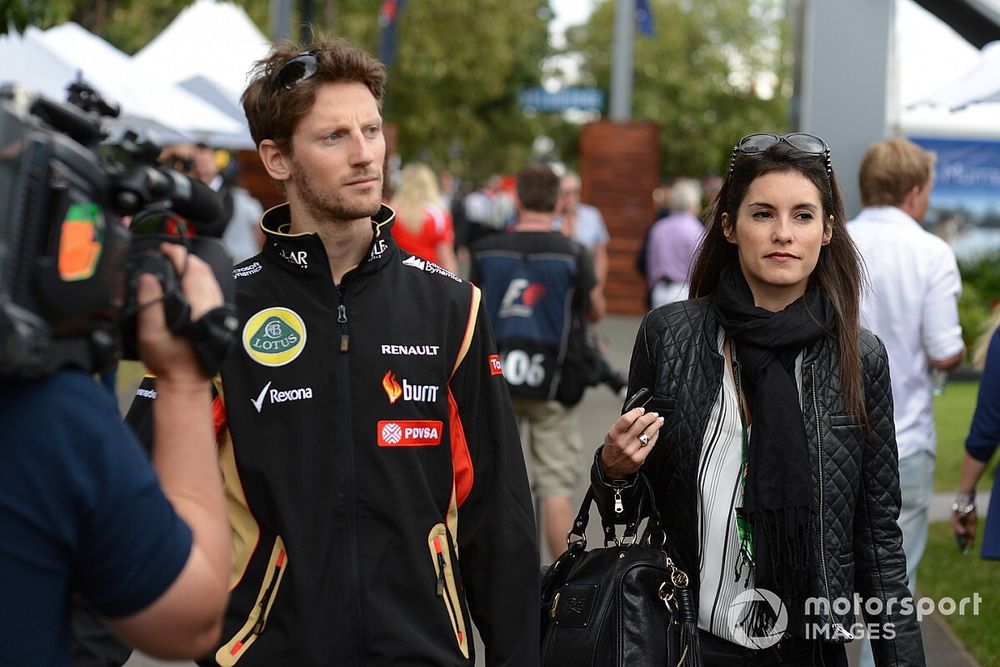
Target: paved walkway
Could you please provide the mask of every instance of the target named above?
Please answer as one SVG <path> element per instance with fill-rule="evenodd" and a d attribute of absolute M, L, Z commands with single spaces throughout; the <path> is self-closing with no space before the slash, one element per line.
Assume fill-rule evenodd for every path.
<path fill-rule="evenodd" d="M 619 413 L 622 400 L 606 388 L 600 387 L 588 391 L 579 410 L 581 428 L 584 435 L 585 447 L 582 464 L 588 469 L 595 449 L 603 440 L 604 433 Z M 931 616 L 922 623 L 922 631 L 928 665 L 939 667 L 974 667 L 978 664 L 972 660 L 946 627 Z M 609 316 L 597 327 L 607 344 L 607 356 L 616 367 L 626 369 L 640 318 L 624 316 Z M 931 520 L 940 520 L 949 516 L 951 498 L 946 495 L 935 496 Z M 140 656 L 136 656 L 128 663 L 128 667 L 151 667 L 182 666 L 189 667 L 193 663 L 163 663 Z M 596 518 L 591 521 L 588 538 L 591 544 L 601 544 L 600 525 Z M 582 500 L 588 480 L 582 479 L 577 490 L 577 504 Z M 477 636 L 477 655 L 482 656 L 483 652 Z M 857 648 L 853 647 L 850 653 L 853 665 Z M 983 497 L 981 506 L 986 507 L 989 501 Z M 549 556 L 543 552 L 543 560 Z M 481 659 L 477 664 L 484 664 Z"/>

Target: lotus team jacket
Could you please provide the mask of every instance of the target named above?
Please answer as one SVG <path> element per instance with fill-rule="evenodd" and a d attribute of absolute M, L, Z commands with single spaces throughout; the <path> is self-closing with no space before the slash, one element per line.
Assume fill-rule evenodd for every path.
<path fill-rule="evenodd" d="M 289 210 L 281 205 L 263 216 L 265 250 L 234 268 L 242 335 L 237 351 L 225 362 L 217 388 L 219 452 L 234 540 L 231 602 L 225 617 L 222 645 L 201 664 L 230 666 L 467 665 L 473 664 L 472 620 L 483 635 L 488 665 L 538 665 L 538 555 L 532 506 L 520 444 L 493 337 L 478 288 L 434 264 L 400 251 L 388 231 L 394 214 L 385 206 L 373 219 L 374 238 L 366 258 L 335 286 L 321 239 L 314 234 L 288 234 Z"/>

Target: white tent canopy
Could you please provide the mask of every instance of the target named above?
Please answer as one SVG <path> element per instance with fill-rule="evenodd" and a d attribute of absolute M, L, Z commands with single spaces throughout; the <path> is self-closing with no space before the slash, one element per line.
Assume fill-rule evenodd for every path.
<path fill-rule="evenodd" d="M 216 90 L 228 96 L 227 109 L 239 108 L 238 100 L 247 83 L 247 76 L 255 61 L 265 58 L 271 43 L 260 31 L 242 8 L 230 2 L 219 2 L 215 0 L 197 0 L 186 8 L 157 36 L 135 55 L 134 62 L 143 76 L 178 84 L 184 84 L 196 78 L 215 85 Z"/>
<path fill-rule="evenodd" d="M 940 95 L 958 89 L 952 87 L 963 78 L 956 75 L 978 70 L 988 49 L 992 60 L 1000 60 L 1000 50 L 988 45 L 982 53 L 939 19 L 910 0 L 897 0 L 895 40 L 895 81 L 892 127 L 901 134 L 911 136 L 997 140 L 1000 136 L 1000 103 L 977 104 L 955 111 L 957 97 L 952 94 L 946 99 Z"/>
<path fill-rule="evenodd" d="M 917 102 L 947 107 L 953 110 L 961 109 L 975 103 L 1000 100 L 1000 41 L 994 41 L 983 47 L 978 63 L 971 69 L 952 81 Z"/>
<path fill-rule="evenodd" d="M 74 23 L 68 23 L 43 32 L 29 27 L 23 35 L 10 34 L 0 37 L 0 81 L 16 82 L 56 100 L 66 100 L 66 86 L 80 76 L 110 102 L 120 104 L 123 115 L 149 121 L 154 125 L 166 127 L 188 137 L 221 136 L 244 142 L 245 129 L 238 123 L 194 95 L 172 84 L 140 75 L 129 56 Z"/>

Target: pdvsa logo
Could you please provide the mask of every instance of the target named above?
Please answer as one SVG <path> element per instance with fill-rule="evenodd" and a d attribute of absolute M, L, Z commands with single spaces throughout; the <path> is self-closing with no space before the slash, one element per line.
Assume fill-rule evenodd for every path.
<path fill-rule="evenodd" d="M 439 387 L 435 385 L 420 385 L 411 383 L 405 379 L 400 383 L 393 371 L 389 369 L 383 377 L 382 384 L 390 404 L 394 404 L 401 399 L 408 402 L 436 402 Z"/>
<path fill-rule="evenodd" d="M 436 446 L 441 444 L 443 422 L 436 420 L 397 420 L 393 421 L 379 421 L 377 425 L 377 440 L 379 447 L 405 447 Z"/>
<path fill-rule="evenodd" d="M 245 324 L 242 334 L 244 349 L 251 358 L 262 365 L 274 367 L 285 365 L 296 359 L 305 347 L 306 339 L 306 328 L 301 317 L 292 310 L 281 307 L 272 307 L 257 312 Z"/>

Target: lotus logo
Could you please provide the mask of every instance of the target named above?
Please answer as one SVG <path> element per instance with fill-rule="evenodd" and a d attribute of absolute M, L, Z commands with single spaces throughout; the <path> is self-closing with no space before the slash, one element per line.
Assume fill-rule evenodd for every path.
<path fill-rule="evenodd" d="M 393 371 L 389 370 L 383 378 L 382 385 L 388 397 L 390 404 L 394 404 L 402 395 L 403 391 L 399 383 L 397 382 L 396 377 Z"/>

